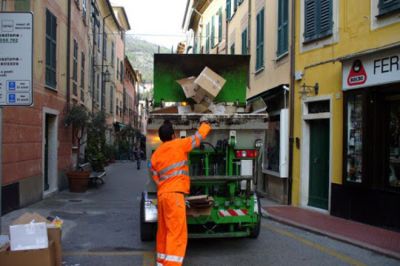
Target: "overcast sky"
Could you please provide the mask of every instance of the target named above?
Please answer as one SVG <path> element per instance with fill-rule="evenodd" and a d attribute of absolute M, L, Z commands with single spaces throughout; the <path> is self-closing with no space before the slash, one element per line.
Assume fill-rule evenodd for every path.
<path fill-rule="evenodd" d="M 126 12 L 132 29 L 127 34 L 132 34 L 138 37 L 169 48 L 172 46 L 176 47 L 177 43 L 185 40 L 185 35 L 183 34 L 182 25 L 184 13 L 186 6 L 187 0 L 111 0 L 111 3 L 115 6 L 124 6 Z"/>

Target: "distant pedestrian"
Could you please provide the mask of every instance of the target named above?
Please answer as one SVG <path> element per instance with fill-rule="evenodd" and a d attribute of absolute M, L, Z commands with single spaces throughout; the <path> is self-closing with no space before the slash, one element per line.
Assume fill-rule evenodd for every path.
<path fill-rule="evenodd" d="M 139 170 L 141 166 L 141 162 L 142 154 L 143 153 L 140 147 L 139 146 L 135 146 L 133 153 L 135 159 L 137 163 L 137 169 Z"/>

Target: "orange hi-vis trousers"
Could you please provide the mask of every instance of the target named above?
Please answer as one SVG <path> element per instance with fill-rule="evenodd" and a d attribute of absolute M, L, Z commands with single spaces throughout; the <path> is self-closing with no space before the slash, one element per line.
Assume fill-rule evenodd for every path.
<path fill-rule="evenodd" d="M 173 192 L 166 192 L 158 196 L 158 216 L 157 247 L 157 266 L 173 266 L 182 265 L 186 250 L 188 234 L 187 236 L 186 210 L 185 201 L 183 193 Z"/>

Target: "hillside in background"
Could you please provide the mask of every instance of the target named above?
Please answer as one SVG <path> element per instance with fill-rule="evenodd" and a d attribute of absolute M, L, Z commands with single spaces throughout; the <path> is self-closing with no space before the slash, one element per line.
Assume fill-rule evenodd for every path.
<path fill-rule="evenodd" d="M 136 37 L 127 35 L 126 40 L 126 53 L 134 69 L 138 70 L 142 73 L 142 77 L 145 82 L 152 83 L 153 81 L 153 54 L 158 52 L 163 53 L 171 53 L 170 49 L 164 47 L 160 47 L 156 44 L 154 44 Z"/>

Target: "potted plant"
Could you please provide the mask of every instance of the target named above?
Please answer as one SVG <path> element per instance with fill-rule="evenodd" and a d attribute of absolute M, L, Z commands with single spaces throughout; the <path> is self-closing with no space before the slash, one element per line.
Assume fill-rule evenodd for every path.
<path fill-rule="evenodd" d="M 71 192 L 84 192 L 87 190 L 89 182 L 90 171 L 85 171 L 79 168 L 79 164 L 81 161 L 80 151 L 82 143 L 82 138 L 84 137 L 89 121 L 89 115 L 87 110 L 84 106 L 78 105 L 74 105 L 66 114 L 64 120 L 65 126 L 72 126 L 72 131 L 73 137 L 76 142 L 77 152 L 77 159 L 72 171 L 67 172 L 67 175 L 69 183 L 69 188 Z"/>
<path fill-rule="evenodd" d="M 85 155 L 87 160 L 91 163 L 93 170 L 98 172 L 103 171 L 106 163 L 106 138 L 105 134 L 106 130 L 106 117 L 104 112 L 97 112 L 91 116 L 91 120 L 88 126 L 87 135 L 87 143 Z"/>

